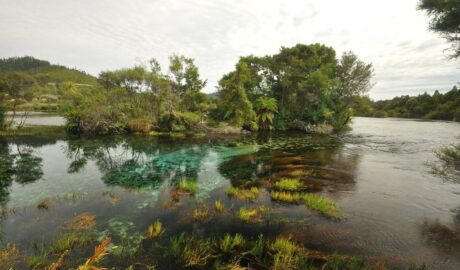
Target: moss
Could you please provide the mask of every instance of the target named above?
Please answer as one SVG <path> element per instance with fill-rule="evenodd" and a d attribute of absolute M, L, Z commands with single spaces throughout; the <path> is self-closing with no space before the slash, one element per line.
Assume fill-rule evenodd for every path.
<path fill-rule="evenodd" d="M 275 186 L 277 189 L 284 190 L 294 191 L 299 189 L 303 187 L 303 183 L 298 179 L 292 178 L 284 178 L 275 183 Z"/>
<path fill-rule="evenodd" d="M 227 190 L 227 194 L 232 197 L 239 198 L 237 199 L 255 200 L 260 196 L 261 192 L 257 187 L 253 187 L 249 189 L 240 189 L 238 188 L 232 187 Z"/>

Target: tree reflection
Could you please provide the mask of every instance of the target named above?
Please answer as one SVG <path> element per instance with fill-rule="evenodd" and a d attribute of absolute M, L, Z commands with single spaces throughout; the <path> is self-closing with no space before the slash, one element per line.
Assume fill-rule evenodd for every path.
<path fill-rule="evenodd" d="M 34 154 L 33 148 L 25 144 L 10 143 L 4 139 L 0 139 L 0 204 L 5 204 L 9 198 L 10 188 L 14 180 L 15 182 L 22 184 L 31 183 L 42 178 L 43 174 L 42 165 L 42 159 Z"/>
<path fill-rule="evenodd" d="M 207 155 L 209 146 L 205 145 L 184 144 L 180 145 L 176 142 L 158 138 L 148 140 L 142 137 L 138 138 L 134 137 L 128 137 L 124 138 L 118 138 L 89 140 L 77 140 L 69 141 L 66 153 L 71 160 L 68 170 L 69 173 L 78 173 L 87 165 L 89 160 L 94 161 L 98 168 L 103 174 L 102 180 L 109 185 L 120 186 L 128 188 L 159 187 L 165 179 L 170 179 L 175 180 L 185 178 L 196 178 L 201 165 L 202 159 Z"/>

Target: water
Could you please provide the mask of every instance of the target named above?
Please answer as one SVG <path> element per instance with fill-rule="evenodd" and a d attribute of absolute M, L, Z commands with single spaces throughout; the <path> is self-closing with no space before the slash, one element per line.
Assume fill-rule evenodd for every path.
<path fill-rule="evenodd" d="M 36 247 L 32 243 L 47 243 L 65 229 L 65 224 L 77 214 L 88 213 L 96 215 L 98 231 L 109 231 L 122 223 L 134 235 L 145 230 L 154 220 L 161 219 L 170 234 L 185 231 L 202 236 L 219 235 L 225 232 L 239 232 L 248 237 L 255 237 L 261 233 L 269 237 L 281 234 L 289 235 L 308 248 L 351 255 L 365 255 L 368 259 L 383 261 L 393 269 L 405 269 L 413 263 L 426 263 L 429 269 L 460 269 L 460 183 L 445 180 L 430 173 L 429 163 L 436 160 L 433 150 L 452 143 L 460 132 L 460 123 L 391 119 L 355 118 L 350 132 L 332 137 L 314 137 L 298 134 L 218 139 L 178 139 L 131 137 L 118 137 L 87 140 L 81 139 L 23 137 L 15 138 L 0 138 L 1 203 L 9 213 L 0 221 L 3 227 L 2 243 L 15 242 L 25 254 L 37 254 Z M 269 182 L 299 169 L 310 171 L 311 175 L 307 180 L 309 190 L 334 199 L 345 214 L 342 220 L 327 218 L 303 206 L 282 204 L 271 201 L 268 194 Z M 240 206 L 263 205 L 271 209 L 263 223 L 246 224 L 239 221 L 234 214 Z M 265 191 L 256 202 L 239 201 L 228 197 L 225 192 L 231 186 L 260 186 Z M 220 198 L 229 210 L 225 215 L 212 215 L 207 222 L 196 222 L 192 216 L 193 209 L 211 203 Z M 199 186 L 196 196 L 174 197 L 174 187 L 180 179 L 196 180 Z M 38 209 L 36 204 L 46 199 L 50 202 L 48 209 Z"/>

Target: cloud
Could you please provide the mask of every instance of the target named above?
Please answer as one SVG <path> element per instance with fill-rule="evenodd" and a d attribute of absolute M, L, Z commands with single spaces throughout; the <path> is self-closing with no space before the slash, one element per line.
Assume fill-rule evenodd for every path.
<path fill-rule="evenodd" d="M 207 92 L 211 92 L 221 76 L 232 69 L 240 56 L 252 54 L 263 55 L 276 53 L 281 46 L 292 46 L 298 43 L 324 43 L 335 48 L 339 54 L 352 49 L 362 60 L 374 63 L 376 87 L 370 92 L 370 96 L 377 99 L 407 93 L 415 94 L 428 90 L 433 91 L 437 89 L 446 90 L 459 81 L 459 63 L 447 61 L 443 50 L 449 47 L 443 39 L 427 30 L 428 20 L 422 12 L 416 10 L 417 0 L 392 0 L 382 1 L 352 0 L 348 1 L 332 0 L 317 1 L 311 0 L 236 0 L 232 1 L 218 0 L 101 0 L 97 1 L 85 0 L 74 1 L 68 0 L 0 0 L 0 57 L 31 55 L 57 63 L 79 68 L 96 75 L 102 70 L 120 68 L 147 61 L 154 56 L 167 68 L 167 57 L 173 53 L 183 54 L 195 58 L 203 77 L 208 79 Z"/>

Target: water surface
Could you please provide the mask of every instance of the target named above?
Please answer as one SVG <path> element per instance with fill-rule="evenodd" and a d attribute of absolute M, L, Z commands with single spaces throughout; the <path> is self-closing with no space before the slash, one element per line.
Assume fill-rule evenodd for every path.
<path fill-rule="evenodd" d="M 185 231 L 202 236 L 219 235 L 225 232 L 242 233 L 246 236 L 289 234 L 297 241 L 309 248 L 352 255 L 363 255 L 372 260 L 381 260 L 394 269 L 403 269 L 414 263 L 425 262 L 430 269 L 460 269 L 460 183 L 448 182 L 430 173 L 428 163 L 435 160 L 433 150 L 453 142 L 460 131 L 460 123 L 393 119 L 354 118 L 351 132 L 329 137 L 315 137 L 298 134 L 262 136 L 228 139 L 181 139 L 138 137 L 118 137 L 90 139 L 67 139 L 35 137 L 0 138 L 0 198 L 3 209 L 10 213 L 1 219 L 3 230 L 2 243 L 15 242 L 27 255 L 36 252 L 33 243 L 47 243 L 63 230 L 63 224 L 77 214 L 88 213 L 96 215 L 98 230 L 105 231 L 120 223 L 127 224 L 132 233 L 145 230 L 154 220 L 161 219 L 170 234 Z M 303 206 L 281 204 L 270 200 L 267 183 L 299 169 L 310 171 L 308 190 L 334 199 L 345 214 L 346 218 L 339 220 L 324 217 Z M 212 203 L 219 198 L 231 211 L 224 215 L 212 217 L 208 222 L 195 222 L 192 217 L 192 210 L 204 203 Z M 232 214 L 244 205 L 263 205 L 271 209 L 264 223 L 244 224 Z M 225 192 L 231 185 L 244 187 L 257 186 L 264 188 L 263 196 L 255 202 L 240 201 L 228 197 Z M 198 181 L 197 196 L 173 197 L 175 184 L 182 179 Z M 46 210 L 37 208 L 37 203 L 47 198 L 51 206 Z"/>

